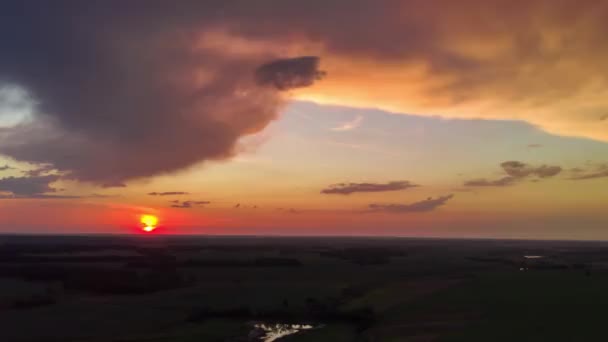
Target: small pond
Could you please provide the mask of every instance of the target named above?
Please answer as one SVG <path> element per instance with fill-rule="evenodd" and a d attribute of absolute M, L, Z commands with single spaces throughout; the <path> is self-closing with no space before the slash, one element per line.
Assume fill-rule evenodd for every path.
<path fill-rule="evenodd" d="M 261 341 L 265 342 L 269 342 L 276 341 L 281 338 L 290 335 L 298 333 L 304 331 L 319 328 L 323 326 L 317 325 L 317 326 L 309 324 L 298 324 L 276 323 L 267 323 L 257 322 L 253 324 L 253 328 L 250 334 L 250 338 Z"/>

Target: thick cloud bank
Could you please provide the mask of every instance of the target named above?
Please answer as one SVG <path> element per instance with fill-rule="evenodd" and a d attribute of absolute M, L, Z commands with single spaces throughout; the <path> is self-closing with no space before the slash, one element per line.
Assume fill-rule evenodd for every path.
<path fill-rule="evenodd" d="M 260 132 L 277 114 L 286 99 L 280 92 L 300 87 L 292 92 L 297 98 L 345 105 L 379 107 L 399 112 L 457 117 L 525 120 L 552 132 L 608 140 L 608 62 L 606 45 L 608 1 L 533 0 L 529 1 L 497 0 L 407 0 L 365 1 L 353 0 L 261 1 L 61 0 L 51 1 L 3 0 L 0 16 L 0 88 L 24 90 L 27 106 L 16 100 L 26 117 L 31 105 L 36 118 L 16 126 L 0 126 L 0 153 L 25 161 L 50 164 L 74 178 L 108 185 L 121 184 L 125 180 L 174 171 L 202 161 L 230 158 L 241 136 Z M 320 56 L 330 77 L 322 82 L 315 83 L 324 73 L 318 70 Z M 541 170 L 550 174 L 557 170 Z"/>
<path fill-rule="evenodd" d="M 55 2 L 15 1 L 3 5 L 0 36 L 3 45 L 0 57 L 0 87 L 20 87 L 34 100 L 36 119 L 9 127 L 0 127 L 0 153 L 24 161 L 51 165 L 68 177 L 109 186 L 122 184 L 125 180 L 150 176 L 181 169 L 202 161 L 231 158 L 240 137 L 260 131 L 275 118 L 285 99 L 281 91 L 309 85 L 322 76 L 317 57 L 281 58 L 278 53 L 259 48 L 235 52 L 205 38 L 205 19 L 213 6 L 184 2 L 170 7 L 154 2 L 99 2 L 59 1 Z"/>

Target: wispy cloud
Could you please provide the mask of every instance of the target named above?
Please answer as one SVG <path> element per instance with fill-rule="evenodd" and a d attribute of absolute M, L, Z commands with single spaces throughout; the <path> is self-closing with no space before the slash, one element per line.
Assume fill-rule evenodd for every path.
<path fill-rule="evenodd" d="M 553 177 L 561 172 L 562 168 L 558 166 L 540 165 L 542 166 L 534 167 L 529 165 L 518 161 L 507 161 L 502 163 L 501 162 L 501 166 L 506 173 L 510 176 L 518 178 L 526 177 L 531 175 L 535 175 L 541 178 Z"/>
<path fill-rule="evenodd" d="M 185 201 L 181 202 L 177 200 L 175 201 L 170 201 L 175 204 L 170 205 L 172 206 L 170 207 L 177 208 L 189 209 L 197 206 L 201 206 L 206 205 L 212 203 L 209 201 Z"/>
<path fill-rule="evenodd" d="M 331 128 L 332 131 L 341 132 L 349 131 L 353 130 L 357 128 L 362 124 L 363 120 L 363 116 L 361 115 L 357 115 L 353 120 L 346 122 L 345 122 L 338 126 Z"/>
<path fill-rule="evenodd" d="M 123 188 L 128 186 L 124 183 L 119 181 L 112 181 L 101 184 L 102 189 L 103 188 Z"/>
<path fill-rule="evenodd" d="M 55 169 L 52 165 L 48 164 L 45 164 L 41 165 L 35 169 L 31 170 L 23 171 L 23 174 L 32 177 L 36 177 L 44 175 L 49 173 L 55 170 Z"/>
<path fill-rule="evenodd" d="M 594 170 L 588 170 L 580 168 L 575 168 L 570 170 L 574 175 L 568 179 L 573 180 L 587 180 L 592 179 L 603 178 L 608 177 L 608 164 L 598 165 Z"/>
<path fill-rule="evenodd" d="M 406 213 L 427 212 L 433 211 L 439 207 L 444 205 L 455 196 L 453 194 L 449 194 L 449 195 L 432 198 L 430 197 L 424 200 L 407 204 L 370 204 L 369 209 L 374 212 Z"/>
<path fill-rule="evenodd" d="M 148 193 L 148 195 L 153 196 L 164 196 L 181 195 L 185 195 L 189 194 L 188 192 L 178 191 L 169 191 L 167 192 L 152 192 Z"/>
<path fill-rule="evenodd" d="M 382 192 L 404 190 L 409 188 L 418 187 L 419 185 L 411 183 L 410 181 L 392 181 L 387 183 L 345 183 L 333 184 L 326 188 L 321 190 L 321 194 L 330 194 L 349 195 L 355 193 L 359 193 Z"/>
<path fill-rule="evenodd" d="M 70 195 L 62 195 L 42 194 L 24 195 L 4 194 L 0 194 L 0 199 L 76 199 L 83 198 L 82 196 Z"/>
<path fill-rule="evenodd" d="M 471 187 L 500 187 L 513 185 L 518 179 L 514 177 L 508 176 L 502 178 L 493 180 L 489 180 L 484 178 L 475 179 L 464 182 L 464 186 Z"/>
<path fill-rule="evenodd" d="M 532 166 L 519 161 L 507 161 L 500 164 L 501 167 L 506 174 L 507 175 L 498 179 L 489 180 L 485 178 L 480 178 L 469 180 L 464 182 L 464 186 L 473 187 L 501 187 L 513 185 L 519 181 L 529 177 L 534 176 L 541 178 L 541 179 L 553 177 L 561 173 L 563 169 L 559 166 L 550 165 Z"/>

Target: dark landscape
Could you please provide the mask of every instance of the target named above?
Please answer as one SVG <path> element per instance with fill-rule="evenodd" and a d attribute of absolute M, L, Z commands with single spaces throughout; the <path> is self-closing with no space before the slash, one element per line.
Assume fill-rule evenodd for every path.
<path fill-rule="evenodd" d="M 603 333 L 602 314 L 608 303 L 608 243 L 597 242 L 375 238 L 181 237 L 155 235 L 151 236 L 1 236 L 0 241 L 0 339 L 9 342 L 88 341 L 142 342 L 147 341 L 274 341 L 273 333 L 288 332 L 279 341 L 588 341 Z"/>

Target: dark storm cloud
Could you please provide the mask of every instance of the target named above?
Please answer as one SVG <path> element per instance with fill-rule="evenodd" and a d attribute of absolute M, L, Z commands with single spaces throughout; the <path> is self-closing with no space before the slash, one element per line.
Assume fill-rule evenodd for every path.
<path fill-rule="evenodd" d="M 35 100 L 37 115 L 35 121 L 8 128 L 0 128 L 0 153 L 22 161 L 50 165 L 69 178 L 92 182 L 109 187 L 124 185 L 124 181 L 178 170 L 202 161 L 226 159 L 234 155 L 238 141 L 243 136 L 258 132 L 275 119 L 285 100 L 280 91 L 308 85 L 320 77 L 318 57 L 284 58 L 276 51 L 247 51 L 239 53 L 205 42 L 201 34 L 239 19 L 241 10 L 258 6 L 247 2 L 226 3 L 221 1 L 181 1 L 174 3 L 159 1 L 59 1 L 54 2 L 3 1 L 0 34 L 2 49 L 0 56 L 0 84 L 21 87 Z"/>
<path fill-rule="evenodd" d="M 318 70 L 319 64 L 319 58 L 315 56 L 305 56 L 303 57 L 277 60 L 263 65 L 256 70 L 256 80 L 259 85 L 270 85 L 278 89 L 283 90 L 300 87 L 304 87 L 312 85 L 315 81 L 320 79 L 324 76 L 324 72 Z"/>
<path fill-rule="evenodd" d="M 48 195 L 47 194 L 59 191 L 49 184 L 56 182 L 60 177 L 56 175 L 46 175 L 48 176 L 26 177 L 9 177 L 0 179 L 0 192 L 6 192 L 10 193 L 15 197 L 33 197 L 40 198 Z"/>
<path fill-rule="evenodd" d="M 170 191 L 168 192 L 152 192 L 148 193 L 148 195 L 155 196 L 163 196 L 180 195 L 185 195 L 189 194 L 188 192 L 178 191 Z"/>
<path fill-rule="evenodd" d="M 420 186 L 407 181 L 393 181 L 386 183 L 342 183 L 330 185 L 328 188 L 321 190 L 321 194 L 330 194 L 349 195 L 354 193 L 382 192 L 403 190 Z"/>
<path fill-rule="evenodd" d="M 172 201 L 172 203 L 176 203 L 171 205 L 171 207 L 176 208 L 180 208 L 187 209 L 192 208 L 196 206 L 201 206 L 212 203 L 209 201 L 184 201 L 180 203 L 179 201 Z"/>
<path fill-rule="evenodd" d="M 5 171 L 15 169 L 7 164 L 3 165 L 5 166 L 0 166 L 0 171 Z"/>
<path fill-rule="evenodd" d="M 555 130 L 568 127 L 567 133 L 605 138 L 605 130 L 597 130 L 595 119 L 592 126 L 577 129 L 578 117 L 559 100 L 571 99 L 593 78 L 606 83 L 606 50 L 597 48 L 605 39 L 605 15 L 608 5 L 595 0 L 584 5 L 570 1 L 539 0 L 527 2 L 466 0 L 459 1 L 399 0 L 372 1 L 358 0 L 319 0 L 297 1 L 263 0 L 183 0 L 177 1 L 155 0 L 58 0 L 52 1 L 4 0 L 0 11 L 0 86 L 22 87 L 35 101 L 36 120 L 11 128 L 0 128 L 0 153 L 24 161 L 49 164 L 72 178 L 108 185 L 123 184 L 126 180 L 171 172 L 204 161 L 227 159 L 234 155 L 239 138 L 262 131 L 275 117 L 286 101 L 280 90 L 296 86 L 306 86 L 323 75 L 318 68 L 318 53 L 337 63 L 344 77 L 336 82 L 347 87 L 350 96 L 388 94 L 387 100 L 400 100 L 407 91 L 398 87 L 411 79 L 398 75 L 400 66 L 423 65 L 431 83 L 421 82 L 420 110 L 422 114 L 438 112 L 430 103 L 445 103 L 449 107 L 477 101 L 499 104 L 487 112 L 519 113 L 519 104 L 559 104 L 542 106 L 543 114 L 528 118 Z M 556 70 L 562 70 L 564 60 L 572 61 L 572 76 L 565 83 Z M 381 75 L 394 75 L 384 88 L 369 82 Z"/>
<path fill-rule="evenodd" d="M 376 212 L 405 213 L 426 212 L 432 211 L 443 205 L 455 196 L 451 193 L 450 195 L 442 196 L 435 198 L 430 198 L 430 197 L 425 200 L 420 201 L 409 204 L 370 204 L 369 207 L 370 210 Z"/>
<path fill-rule="evenodd" d="M 472 187 L 500 187 L 512 185 L 516 182 L 517 178 L 509 176 L 494 180 L 490 180 L 482 178 L 466 181 L 463 186 Z"/>

